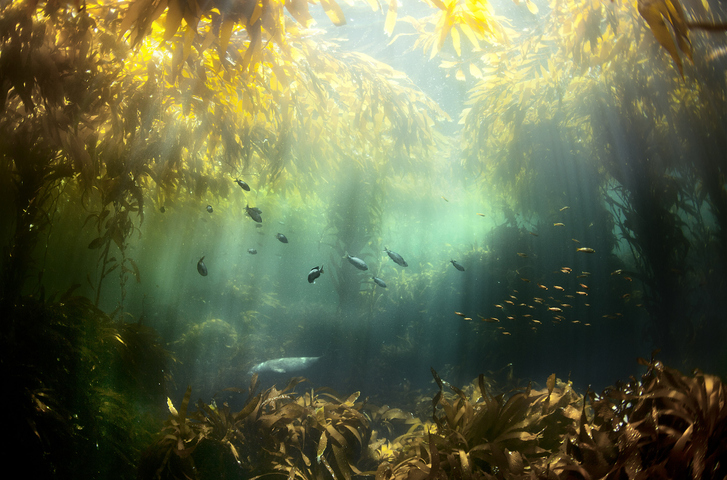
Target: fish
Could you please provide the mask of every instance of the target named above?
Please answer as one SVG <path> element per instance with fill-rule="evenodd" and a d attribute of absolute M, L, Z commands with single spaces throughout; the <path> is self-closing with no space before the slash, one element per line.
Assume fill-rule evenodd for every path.
<path fill-rule="evenodd" d="M 259 208 L 255 207 L 250 207 L 247 204 L 245 208 L 247 213 L 254 221 L 258 223 L 262 223 L 262 219 L 261 215 L 262 211 Z"/>
<path fill-rule="evenodd" d="M 554 226 L 565 226 L 564 223 L 563 223 L 557 222 L 559 223 L 554 223 Z"/>
<path fill-rule="evenodd" d="M 247 251 L 248 253 L 252 255 L 256 255 L 258 253 L 256 249 L 252 248 L 249 248 Z"/>
<path fill-rule="evenodd" d="M 274 359 L 262 362 L 252 367 L 248 373 L 250 375 L 263 372 L 286 373 L 298 371 L 306 369 L 318 361 L 322 356 L 316 357 L 286 357 Z"/>
<path fill-rule="evenodd" d="M 560 291 L 564 291 L 565 290 L 564 287 L 557 285 L 556 284 L 553 288 Z"/>
<path fill-rule="evenodd" d="M 454 312 L 454 313 L 459 316 L 464 317 L 465 317 L 465 314 L 457 311 Z"/>
<path fill-rule="evenodd" d="M 319 266 L 313 267 L 310 271 L 308 275 L 308 283 L 315 283 L 315 281 L 324 271 L 322 264 L 319 268 Z"/>
<path fill-rule="evenodd" d="M 450 261 L 455 268 L 460 271 L 465 271 L 465 268 L 455 260 L 450 260 Z"/>
<path fill-rule="evenodd" d="M 384 250 L 392 260 L 399 265 L 403 267 L 407 267 L 408 265 L 406 261 L 399 254 L 388 249 L 386 246 Z"/>
<path fill-rule="evenodd" d="M 165 210 L 165 206 L 161 206 L 159 210 L 160 210 L 161 213 L 165 213 L 166 209 Z"/>
<path fill-rule="evenodd" d="M 561 267 L 561 272 L 564 273 L 568 273 L 568 274 L 572 272 L 572 268 L 568 267 Z"/>
<path fill-rule="evenodd" d="M 517 255 L 523 258 L 527 258 L 528 256 L 527 254 L 518 252 Z"/>
<path fill-rule="evenodd" d="M 347 258 L 350 263 L 360 270 L 368 270 L 368 266 L 367 265 L 363 260 L 359 258 L 354 256 L 350 256 L 350 255 L 346 253 L 344 258 Z"/>
<path fill-rule="evenodd" d="M 472 318 L 468 317 L 464 317 L 464 320 L 467 321 L 472 321 Z"/>
<path fill-rule="evenodd" d="M 560 209 L 559 211 L 561 212 L 566 210 L 570 208 L 569 206 L 565 206 L 561 208 Z"/>
<path fill-rule="evenodd" d="M 562 309 L 557 307 L 549 307 L 548 310 L 554 312 L 562 312 Z"/>
<path fill-rule="evenodd" d="M 235 182 L 236 183 L 244 190 L 246 191 L 250 191 L 250 189 L 249 185 L 245 182 L 239 179 L 236 179 Z"/>
<path fill-rule="evenodd" d="M 208 270 L 205 264 L 204 265 L 203 259 L 206 257 L 204 256 L 202 257 L 201 257 L 197 264 L 197 269 L 198 273 L 202 276 L 207 276 L 208 274 Z"/>
<path fill-rule="evenodd" d="M 483 217 L 487 216 L 486 215 L 482 213 L 476 213 L 476 215 Z"/>
<path fill-rule="evenodd" d="M 375 284 L 383 288 L 387 288 L 387 286 L 385 282 L 381 279 L 375 276 L 372 276 L 372 278 Z"/>
<path fill-rule="evenodd" d="M 447 202 L 449 202 L 449 201 L 446 197 L 442 196 L 440 197 Z"/>
<path fill-rule="evenodd" d="M 589 290 L 590 288 L 586 285 L 582 283 L 578 284 L 585 290 Z"/>
<path fill-rule="evenodd" d="M 288 243 L 288 239 L 287 238 L 284 234 L 280 233 L 278 233 L 274 236 L 282 243 Z"/>
<path fill-rule="evenodd" d="M 212 206 L 208 204 L 206 208 L 207 212 L 209 213 L 213 213 L 213 208 Z"/>
<path fill-rule="evenodd" d="M 595 253 L 595 250 L 592 248 L 586 247 L 582 247 L 576 249 L 577 252 L 590 253 Z"/>

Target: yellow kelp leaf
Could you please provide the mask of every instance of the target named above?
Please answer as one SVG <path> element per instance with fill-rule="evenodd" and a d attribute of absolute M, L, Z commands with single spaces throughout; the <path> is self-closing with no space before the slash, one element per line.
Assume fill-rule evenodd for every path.
<path fill-rule="evenodd" d="M 397 0 L 389 0 L 389 4 L 385 22 L 384 30 L 388 36 L 392 36 L 395 25 L 397 16 Z"/>
<path fill-rule="evenodd" d="M 346 24 L 345 17 L 340 7 L 335 0 L 321 0 L 321 4 L 329 18 L 336 26 L 341 26 Z"/>
<path fill-rule="evenodd" d="M 533 0 L 526 0 L 526 4 L 529 11 L 534 15 L 536 15 L 539 11 L 538 7 L 531 1 Z"/>
<path fill-rule="evenodd" d="M 172 416 L 177 417 L 178 417 L 178 412 L 174 406 L 171 399 L 168 396 L 167 400 L 168 408 Z"/>
<path fill-rule="evenodd" d="M 180 0 L 170 0 L 166 18 L 164 40 L 168 40 L 172 38 L 180 26 L 183 17 L 182 8 L 180 4 Z"/>
<path fill-rule="evenodd" d="M 670 0 L 638 0 L 638 10 L 649 26 L 654 36 L 657 40 L 670 54 L 677 65 L 679 72 L 683 77 L 683 66 L 679 53 L 679 49 L 684 53 L 691 59 L 691 45 L 687 36 L 688 32 L 682 8 L 678 2 L 674 3 Z M 676 45 L 673 39 L 672 33 L 666 25 L 665 18 L 673 28 L 674 37 L 678 40 Z M 680 46 L 677 50 L 677 44 Z"/>
<path fill-rule="evenodd" d="M 455 78 L 459 81 L 465 81 L 466 79 L 462 69 L 458 69 L 456 73 Z"/>
<path fill-rule="evenodd" d="M 310 26 L 312 19 L 308 9 L 308 4 L 307 0 L 287 0 L 285 3 L 285 7 L 294 19 L 299 23 L 305 26 L 306 28 Z"/>
<path fill-rule="evenodd" d="M 371 7 L 374 12 L 378 11 L 380 7 L 378 0 L 367 0 L 367 1 Z"/>
<path fill-rule="evenodd" d="M 459 23 L 459 27 L 465 35 L 469 40 L 472 45 L 474 49 L 479 49 L 479 41 L 477 33 L 471 28 L 471 26 L 466 23 Z"/>
<path fill-rule="evenodd" d="M 469 68 L 470 73 L 473 77 L 477 78 L 481 78 L 484 76 L 483 75 L 481 71 L 474 63 L 470 63 Z"/>
<path fill-rule="evenodd" d="M 232 18 L 226 18 L 222 23 L 220 27 L 219 34 L 219 50 L 218 52 L 221 60 L 223 60 L 226 52 L 235 22 Z"/>
<path fill-rule="evenodd" d="M 457 29 L 455 25 L 451 30 L 451 34 L 453 45 L 458 57 L 461 57 L 461 48 L 459 31 Z"/>

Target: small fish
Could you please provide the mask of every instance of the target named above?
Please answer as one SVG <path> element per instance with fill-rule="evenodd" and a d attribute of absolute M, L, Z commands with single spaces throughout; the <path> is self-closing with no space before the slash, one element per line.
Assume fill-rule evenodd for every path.
<path fill-rule="evenodd" d="M 346 253 L 345 258 L 347 258 L 350 263 L 360 270 L 368 270 L 368 266 L 367 265 L 363 260 L 359 258 L 354 256 L 350 256 L 350 255 Z"/>
<path fill-rule="evenodd" d="M 465 317 L 465 314 L 457 311 L 454 312 L 454 313 L 459 316 L 464 317 Z"/>
<path fill-rule="evenodd" d="M 482 213 L 476 213 L 476 215 L 483 217 L 487 216 L 486 215 Z"/>
<path fill-rule="evenodd" d="M 560 291 L 565 291 L 564 287 L 557 285 L 556 284 L 553 288 Z"/>
<path fill-rule="evenodd" d="M 247 251 L 248 253 L 252 255 L 256 255 L 258 253 L 256 249 L 252 248 L 249 248 Z"/>
<path fill-rule="evenodd" d="M 530 235 L 537 237 L 540 235 L 534 232 L 530 232 L 529 230 Z"/>
<path fill-rule="evenodd" d="M 515 305 L 513 301 L 509 300 L 506 300 L 503 302 L 513 306 Z"/>
<path fill-rule="evenodd" d="M 213 208 L 212 206 L 208 204 L 206 208 L 207 212 L 209 213 L 213 213 Z"/>
<path fill-rule="evenodd" d="M 387 286 L 385 282 L 382 279 L 375 276 L 372 276 L 372 278 L 375 284 L 383 288 L 387 288 Z"/>
<path fill-rule="evenodd" d="M 564 223 L 563 223 L 557 222 L 559 223 L 554 223 L 554 226 L 558 226 L 561 227 L 565 226 Z"/>
<path fill-rule="evenodd" d="M 566 210 L 570 208 L 569 206 L 565 206 L 561 208 L 560 209 L 559 211 L 561 212 Z"/>
<path fill-rule="evenodd" d="M 461 271 L 465 271 L 465 268 L 455 260 L 450 260 L 450 261 L 457 270 Z"/>
<path fill-rule="evenodd" d="M 288 240 L 285 235 L 281 233 L 278 233 L 274 236 L 282 243 L 288 243 Z"/>
<path fill-rule="evenodd" d="M 160 209 L 159 209 L 161 213 L 165 213 L 166 210 L 164 206 L 161 206 Z"/>
<path fill-rule="evenodd" d="M 582 283 L 578 284 L 585 290 L 589 290 L 590 288 L 586 285 Z"/>
<path fill-rule="evenodd" d="M 498 319 L 494 317 L 482 318 L 481 316 L 482 320 L 488 323 L 499 323 L 499 319 Z"/>
<path fill-rule="evenodd" d="M 537 286 L 540 288 L 544 290 L 548 290 L 548 287 L 539 283 L 537 283 Z"/>
<path fill-rule="evenodd" d="M 449 202 L 449 201 L 446 197 L 442 196 L 440 197 L 447 202 Z"/>
<path fill-rule="evenodd" d="M 472 321 L 472 318 L 468 317 L 465 317 L 464 320 L 467 321 Z"/>
<path fill-rule="evenodd" d="M 310 271 L 308 275 L 308 283 L 315 283 L 315 280 L 324 272 L 322 264 L 319 268 L 319 266 L 313 267 Z"/>
<path fill-rule="evenodd" d="M 631 282 L 632 280 L 632 278 L 628 276 L 624 276 L 624 278 L 623 276 L 624 280 Z"/>
<path fill-rule="evenodd" d="M 571 239 L 571 240 L 576 243 L 580 244 L 581 242 L 578 240 L 574 238 Z"/>
<path fill-rule="evenodd" d="M 562 309 L 557 307 L 549 307 L 548 310 L 554 312 L 562 312 Z"/>
<path fill-rule="evenodd" d="M 541 321 L 536 319 L 532 319 L 531 321 L 536 324 L 542 324 L 542 322 Z"/>
<path fill-rule="evenodd" d="M 595 251 L 593 248 L 585 247 L 580 247 L 582 248 L 577 248 L 576 252 L 591 253 L 595 253 Z"/>
<path fill-rule="evenodd" d="M 495 304 L 494 306 L 497 308 L 503 309 L 504 307 L 500 304 Z"/>
<path fill-rule="evenodd" d="M 408 265 L 401 255 L 388 249 L 386 246 L 384 250 L 392 260 L 399 265 L 405 267 L 409 266 Z"/>
<path fill-rule="evenodd" d="M 204 257 L 205 256 L 201 257 L 197 264 L 197 268 L 198 272 L 201 276 L 206 276 L 208 275 L 208 271 L 206 266 L 203 261 Z"/>
<path fill-rule="evenodd" d="M 505 335 L 510 336 L 513 334 L 509 333 L 511 332 L 505 331 L 500 332 L 503 334 L 501 335 Z"/>
<path fill-rule="evenodd" d="M 583 291 L 577 291 L 575 292 L 579 295 L 586 296 L 589 294 L 587 292 Z"/>
<path fill-rule="evenodd" d="M 519 253 L 518 251 L 517 255 L 523 258 L 527 258 L 528 256 L 528 255 L 524 253 Z"/>
<path fill-rule="evenodd" d="M 521 276 L 521 280 L 525 282 L 530 283 L 530 280 L 526 278 L 522 277 Z"/>
<path fill-rule="evenodd" d="M 256 207 L 250 207 L 247 204 L 245 208 L 247 213 L 254 221 L 258 223 L 262 223 L 261 210 Z"/>
<path fill-rule="evenodd" d="M 562 267 L 561 270 L 562 273 L 566 273 L 568 274 L 572 272 L 572 268 L 568 267 Z"/>
<path fill-rule="evenodd" d="M 611 273 L 611 275 L 619 275 L 623 272 L 621 271 L 623 270 L 619 269 Z"/>
<path fill-rule="evenodd" d="M 243 190 L 247 191 L 250 191 L 250 189 L 249 185 L 245 182 L 239 179 L 235 180 L 235 181 Z"/>

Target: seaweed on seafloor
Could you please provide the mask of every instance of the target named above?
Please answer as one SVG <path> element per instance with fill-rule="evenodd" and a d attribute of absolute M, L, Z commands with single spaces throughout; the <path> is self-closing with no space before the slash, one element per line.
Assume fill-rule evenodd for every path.
<path fill-rule="evenodd" d="M 140 465 L 139 478 L 238 478 L 242 475 L 252 479 L 272 475 L 304 480 L 320 479 L 328 476 L 348 480 L 361 473 L 356 465 L 365 454 L 370 432 L 367 419 L 360 411 L 362 404 L 356 404 L 358 391 L 343 401 L 330 392 L 311 390 L 301 394 L 293 392 L 294 387 L 305 379 L 296 377 L 282 390 L 272 387 L 256 395 L 257 379 L 255 375 L 248 391 L 248 399 L 240 412 L 233 412 L 227 403 L 220 407 L 199 401 L 195 412 L 188 413 L 191 389 L 187 391 L 178 411 L 169 399 L 170 416 L 159 440 L 147 450 Z M 241 393 L 239 389 L 227 389 Z"/>
<path fill-rule="evenodd" d="M 727 474 L 727 401 L 724 385 L 718 377 L 697 372 L 690 378 L 652 358 L 652 360 L 639 359 L 639 363 L 648 367 L 640 382 L 632 377 L 630 382 L 605 390 L 602 396 L 591 395 L 595 416 L 591 426 L 582 420 L 579 435 L 568 440 L 568 451 L 578 463 L 571 471 L 578 471 L 582 478 L 633 479 L 649 478 L 668 479 L 700 479 L 725 478 Z"/>
<path fill-rule="evenodd" d="M 575 432 L 580 411 L 578 407 L 583 398 L 576 394 L 568 384 L 561 383 L 556 386 L 555 374 L 549 377 L 546 390 L 534 391 L 530 386 L 509 396 L 502 394 L 494 396 L 487 391 L 485 375 L 478 376 L 477 383 L 463 390 L 446 383 L 432 368 L 432 373 L 439 388 L 432 401 L 432 422 L 428 422 L 415 438 L 407 442 L 408 454 L 396 464 L 382 463 L 377 470 L 377 480 L 408 480 L 446 478 L 557 478 L 552 466 L 563 462 L 560 450 L 561 440 L 568 433 Z M 445 384 L 454 394 L 445 395 Z"/>

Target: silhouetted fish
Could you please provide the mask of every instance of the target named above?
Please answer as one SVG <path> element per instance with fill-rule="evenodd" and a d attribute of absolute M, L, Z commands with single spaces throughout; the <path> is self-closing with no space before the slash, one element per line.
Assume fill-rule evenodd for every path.
<path fill-rule="evenodd" d="M 465 268 L 455 260 L 450 260 L 453 265 L 457 270 L 461 271 L 465 271 Z"/>
<path fill-rule="evenodd" d="M 395 252 L 389 250 L 386 246 L 384 250 L 392 260 L 396 263 L 404 267 L 408 266 L 407 262 L 404 260 L 402 256 Z"/>
<path fill-rule="evenodd" d="M 250 189 L 249 185 L 245 182 L 239 179 L 235 180 L 235 181 L 242 189 L 246 191 L 250 191 Z"/>
<path fill-rule="evenodd" d="M 316 266 L 311 269 L 308 275 L 308 282 L 311 283 L 315 283 L 315 281 L 323 272 L 324 274 L 323 266 L 317 267 L 319 266 Z"/>
<path fill-rule="evenodd" d="M 281 233 L 277 233 L 275 236 L 280 242 L 288 244 L 288 240 L 285 235 Z"/>
<path fill-rule="evenodd" d="M 349 262 L 357 268 L 361 270 L 368 270 L 368 267 L 366 263 L 361 259 L 357 257 L 351 256 L 350 255 L 346 253 L 345 257 L 347 258 Z"/>
<path fill-rule="evenodd" d="M 256 249 L 252 248 L 249 248 L 247 251 L 249 254 L 254 255 L 258 253 Z"/>
<path fill-rule="evenodd" d="M 209 213 L 213 213 L 213 208 L 212 206 L 208 204 L 206 208 L 208 212 Z"/>
<path fill-rule="evenodd" d="M 383 288 L 387 288 L 387 286 L 385 282 L 381 279 L 375 276 L 372 277 L 372 278 L 376 285 L 377 285 Z"/>
<path fill-rule="evenodd" d="M 261 210 L 256 207 L 249 207 L 249 205 L 246 205 L 246 211 L 247 213 L 255 222 L 262 223 Z"/>
<path fill-rule="evenodd" d="M 208 276 L 208 271 L 206 266 L 203 261 L 204 257 L 205 256 L 201 257 L 197 264 L 197 269 L 200 275 L 204 276 Z"/>

